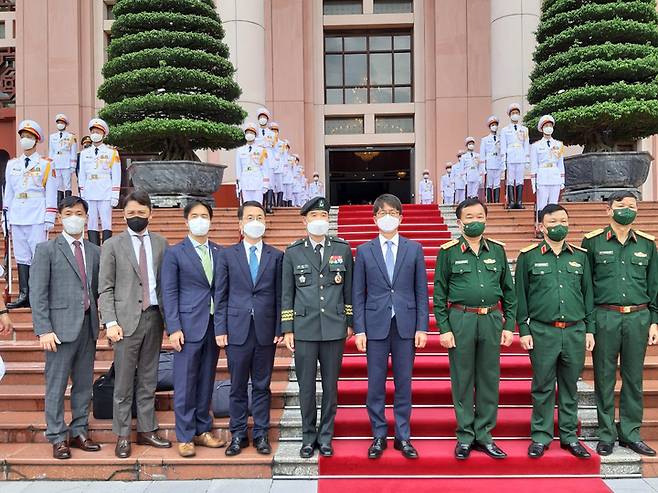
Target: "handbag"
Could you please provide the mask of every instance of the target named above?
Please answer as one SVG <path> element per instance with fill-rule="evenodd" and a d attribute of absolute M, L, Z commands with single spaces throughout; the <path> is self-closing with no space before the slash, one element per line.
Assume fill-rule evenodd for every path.
<path fill-rule="evenodd" d="M 174 390 L 174 353 L 171 351 L 161 351 L 159 357 L 158 373 L 156 391 L 170 391 Z"/>
<path fill-rule="evenodd" d="M 211 406 L 212 412 L 215 418 L 223 418 L 229 416 L 229 410 L 231 386 L 230 380 L 221 380 L 215 382 L 212 398 Z M 249 380 L 247 393 L 248 395 L 248 415 L 251 415 L 252 399 L 252 384 Z"/>
<path fill-rule="evenodd" d="M 92 412 L 95 419 L 113 419 L 113 397 L 115 381 L 115 371 L 113 363 L 108 371 L 102 375 L 94 382 L 92 392 Z M 133 419 L 137 415 L 136 404 L 136 397 L 133 393 L 132 414 Z"/>

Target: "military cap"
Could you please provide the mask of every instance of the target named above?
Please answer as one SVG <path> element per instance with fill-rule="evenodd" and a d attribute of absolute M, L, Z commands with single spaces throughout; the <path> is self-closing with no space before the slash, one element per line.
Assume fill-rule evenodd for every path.
<path fill-rule="evenodd" d="M 304 216 L 310 212 L 316 210 L 320 210 L 328 212 L 330 211 L 330 204 L 328 200 L 324 197 L 316 197 L 307 201 L 302 207 L 299 213 Z"/>
<path fill-rule="evenodd" d="M 55 116 L 55 122 L 62 121 L 66 123 L 67 125 L 70 123 L 68 118 L 65 114 L 61 113 L 60 113 Z"/>
<path fill-rule="evenodd" d="M 93 129 L 99 129 L 103 131 L 106 136 L 109 134 L 110 130 L 108 125 L 103 119 L 97 118 L 92 118 L 89 122 L 88 127 L 90 131 Z"/>
<path fill-rule="evenodd" d="M 27 132 L 31 134 L 36 137 L 38 142 L 43 142 L 43 133 L 41 128 L 39 124 L 33 120 L 22 120 L 18 126 L 17 133 L 19 134 L 22 132 Z"/>
<path fill-rule="evenodd" d="M 544 125 L 548 123 L 555 125 L 555 121 L 552 115 L 548 114 L 544 115 L 539 119 L 537 127 L 540 132 L 542 131 Z"/>

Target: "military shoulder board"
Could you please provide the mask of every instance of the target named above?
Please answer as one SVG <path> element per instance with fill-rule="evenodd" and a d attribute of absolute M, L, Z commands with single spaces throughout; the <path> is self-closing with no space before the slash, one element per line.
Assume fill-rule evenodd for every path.
<path fill-rule="evenodd" d="M 581 247 L 571 243 L 568 245 L 574 249 L 578 250 L 582 252 L 587 253 L 587 249 Z"/>
<path fill-rule="evenodd" d="M 441 245 L 441 249 L 444 250 L 446 250 L 458 244 L 460 240 L 454 239 L 450 241 Z"/>
<path fill-rule="evenodd" d="M 539 245 L 537 242 L 536 244 L 532 244 L 521 249 L 520 252 L 522 253 L 526 253 L 538 247 Z"/>
<path fill-rule="evenodd" d="M 635 230 L 635 233 L 640 236 L 645 238 L 651 241 L 655 241 L 656 237 L 652 235 L 639 230 Z"/>
<path fill-rule="evenodd" d="M 494 239 L 488 238 L 486 238 L 486 240 L 501 246 L 504 247 L 505 245 L 505 243 Z"/>
<path fill-rule="evenodd" d="M 604 231 L 605 230 L 601 228 L 590 232 L 584 235 L 585 238 L 590 239 L 599 235 L 603 233 Z"/>

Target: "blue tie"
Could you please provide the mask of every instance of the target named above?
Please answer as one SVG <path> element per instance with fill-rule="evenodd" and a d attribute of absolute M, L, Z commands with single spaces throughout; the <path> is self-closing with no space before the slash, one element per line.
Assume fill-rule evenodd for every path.
<path fill-rule="evenodd" d="M 256 246 L 250 246 L 249 264 L 252 281 L 255 284 L 258 272 L 258 259 L 256 253 Z"/>
<path fill-rule="evenodd" d="M 386 241 L 387 249 L 385 255 L 385 262 L 389 279 L 392 284 L 393 280 L 394 266 L 395 264 L 392 247 L 393 243 L 390 239 Z"/>

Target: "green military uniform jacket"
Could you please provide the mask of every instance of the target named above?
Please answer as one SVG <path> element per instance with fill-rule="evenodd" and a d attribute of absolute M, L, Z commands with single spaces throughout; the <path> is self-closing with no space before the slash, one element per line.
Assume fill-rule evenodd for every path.
<path fill-rule="evenodd" d="M 547 324 L 558 322 L 575 322 L 584 321 L 587 333 L 595 333 L 595 327 L 593 319 L 593 293 L 591 273 L 586 251 L 582 248 L 565 243 L 560 254 L 556 256 L 546 241 L 523 248 L 517 260 L 515 280 L 518 303 L 517 316 L 521 336 L 530 335 L 529 320 L 533 320 Z"/>
<path fill-rule="evenodd" d="M 346 338 L 347 328 L 352 326 L 352 284 L 353 258 L 349 244 L 341 238 L 326 236 L 322 264 L 318 265 L 318 260 L 308 237 L 298 240 L 288 246 L 284 254 L 282 272 L 282 333 L 294 332 L 295 339 L 303 341 L 328 341 Z"/>
<path fill-rule="evenodd" d="M 636 230 L 631 230 L 625 244 L 621 245 L 610 225 L 605 228 L 596 230 L 586 234 L 581 246 L 586 249 L 592 270 L 595 306 L 604 304 L 623 306 L 648 304 L 651 315 L 651 323 L 658 323 L 658 260 L 656 256 L 655 236 Z"/>
<path fill-rule="evenodd" d="M 465 238 L 461 237 L 444 244 L 439 252 L 435 271 L 434 292 L 434 310 L 437 323 L 441 333 L 452 332 L 448 315 L 449 304 L 458 304 L 470 307 L 490 307 L 502 301 L 504 320 L 504 330 L 514 331 L 516 321 L 516 294 L 503 243 L 482 237 L 479 255 L 475 255 Z"/>

